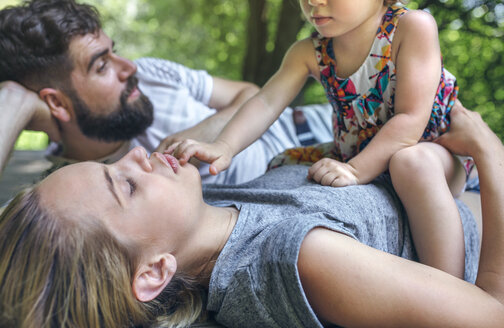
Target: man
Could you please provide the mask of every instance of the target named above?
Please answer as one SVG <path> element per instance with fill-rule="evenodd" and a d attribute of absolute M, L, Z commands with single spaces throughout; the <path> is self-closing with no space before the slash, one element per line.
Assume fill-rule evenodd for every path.
<path fill-rule="evenodd" d="M 157 59 L 140 59 L 134 63 L 115 54 L 113 41 L 103 32 L 96 9 L 88 5 L 76 3 L 72 0 L 34 0 L 23 5 L 6 9 L 0 12 L 0 81 L 14 81 L 24 86 L 25 90 L 18 85 L 8 84 L 10 92 L 13 88 L 20 94 L 36 94 L 46 105 L 38 104 L 37 111 L 32 111 L 26 128 L 45 131 L 52 141 L 49 159 L 55 163 L 54 169 L 72 162 L 90 160 L 112 162 L 118 159 L 134 146 L 141 145 L 151 152 L 158 146 L 162 148 L 181 138 L 190 138 L 206 141 L 212 141 L 234 113 L 258 88 L 251 83 L 231 81 L 211 76 L 203 71 L 196 71 L 171 62 Z M 226 174 L 210 176 L 206 164 L 200 166 L 203 182 L 228 183 L 240 183 L 256 177 L 264 172 L 269 161 L 277 153 L 300 144 L 292 114 L 289 108 L 263 137 L 236 157 Z M 310 132 L 307 126 L 322 125 L 318 142 L 331 140 L 330 111 L 329 106 L 316 106 L 314 111 L 305 112 L 309 122 L 297 127 L 300 132 Z"/>

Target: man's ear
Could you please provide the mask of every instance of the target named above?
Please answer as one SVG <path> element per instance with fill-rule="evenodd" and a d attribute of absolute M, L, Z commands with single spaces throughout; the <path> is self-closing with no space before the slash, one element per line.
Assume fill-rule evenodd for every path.
<path fill-rule="evenodd" d="M 68 122 L 70 119 L 69 107 L 70 103 L 69 99 L 59 90 L 51 88 L 45 88 L 39 91 L 39 97 L 46 102 L 51 112 L 52 116 L 59 120 L 63 122 Z"/>
<path fill-rule="evenodd" d="M 147 302 L 152 300 L 158 296 L 172 279 L 177 269 L 177 263 L 175 258 L 172 254 L 164 253 L 166 254 L 158 255 L 149 261 L 140 265 L 134 277 L 132 286 L 135 297 L 142 302 Z"/>

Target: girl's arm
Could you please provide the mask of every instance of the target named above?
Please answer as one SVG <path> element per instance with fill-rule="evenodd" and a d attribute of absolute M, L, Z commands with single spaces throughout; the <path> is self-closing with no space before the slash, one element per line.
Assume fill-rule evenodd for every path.
<path fill-rule="evenodd" d="M 454 108 L 452 114 L 452 125 L 450 131 L 437 140 L 454 153 L 473 156 L 479 168 L 483 211 L 483 237 L 481 255 L 476 284 L 472 285 L 442 271 L 370 248 L 344 235 L 323 229 L 315 229 L 308 234 L 301 247 L 298 264 L 302 284 L 311 305 L 322 320 L 335 323 L 342 326 L 399 327 L 501 327 L 504 320 L 504 236 L 504 146 L 478 115 L 461 108 Z"/>
<path fill-rule="evenodd" d="M 165 138 L 157 147 L 155 151 L 164 152 L 171 144 L 187 139 L 192 139 L 205 142 L 213 142 L 218 135 L 231 118 L 244 103 L 258 92 L 259 88 L 255 85 L 249 82 L 235 81 L 213 77 L 213 88 L 211 97 L 209 102 L 209 106 L 215 109 L 216 113 L 206 118 L 197 124 L 189 128 L 173 134 Z"/>
<path fill-rule="evenodd" d="M 190 140 L 175 144 L 166 151 L 173 152 L 183 163 L 193 156 L 203 161 L 212 163 L 209 170 L 214 175 L 228 167 L 233 157 L 260 137 L 278 117 L 286 106 L 288 106 L 301 89 L 310 73 L 309 65 L 316 63 L 314 50 L 310 40 L 306 39 L 295 43 L 286 54 L 280 68 L 257 94 L 246 102 L 232 118 L 217 137 L 213 144 L 200 143 Z"/>
<path fill-rule="evenodd" d="M 393 56 L 396 66 L 397 85 L 395 99 L 395 115 L 385 124 L 362 152 L 347 163 L 355 169 L 357 179 L 360 184 L 368 183 L 387 169 L 389 161 L 393 154 L 402 149 L 416 144 L 421 137 L 429 119 L 441 75 L 441 58 L 436 23 L 432 16 L 422 11 L 412 11 L 401 18 L 394 40 L 393 49 Z"/>

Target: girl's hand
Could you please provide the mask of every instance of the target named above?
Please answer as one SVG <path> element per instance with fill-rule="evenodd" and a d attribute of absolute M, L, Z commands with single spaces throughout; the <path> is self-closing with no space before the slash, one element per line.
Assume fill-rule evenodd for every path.
<path fill-rule="evenodd" d="M 320 160 L 311 166 L 308 172 L 308 179 L 312 179 L 322 185 L 336 187 L 340 187 L 358 184 L 357 171 L 349 164 L 340 162 L 333 159 L 325 158 Z"/>
<path fill-rule="evenodd" d="M 200 160 L 211 164 L 209 170 L 210 174 L 215 175 L 228 168 L 231 162 L 233 155 L 229 147 L 226 143 L 219 141 L 212 143 L 205 143 L 190 139 L 188 139 L 174 143 L 166 149 L 165 153 L 171 154 L 179 159 L 180 164 L 182 165 L 188 162 L 192 156 Z"/>

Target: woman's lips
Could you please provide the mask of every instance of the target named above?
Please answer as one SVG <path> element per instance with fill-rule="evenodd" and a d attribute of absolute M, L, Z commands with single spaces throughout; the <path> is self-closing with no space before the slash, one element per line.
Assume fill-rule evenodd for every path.
<path fill-rule="evenodd" d="M 163 157 L 167 160 L 169 164 L 172 168 L 175 173 L 177 173 L 179 167 L 179 163 L 177 159 L 171 155 L 167 154 L 162 154 Z"/>
<path fill-rule="evenodd" d="M 154 153 L 156 157 L 160 159 L 160 160 L 174 171 L 176 174 L 179 168 L 179 164 L 177 159 L 171 155 L 167 154 L 163 154 L 159 153 L 155 152 L 157 153 Z"/>

